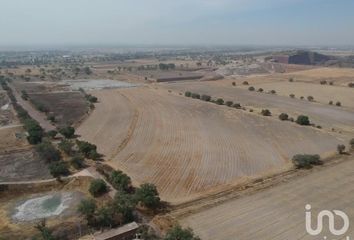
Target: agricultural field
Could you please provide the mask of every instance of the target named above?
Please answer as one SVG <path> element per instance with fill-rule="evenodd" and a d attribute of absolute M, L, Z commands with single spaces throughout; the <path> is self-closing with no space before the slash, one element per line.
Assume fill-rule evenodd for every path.
<path fill-rule="evenodd" d="M 191 199 L 210 192 L 246 181 L 255 177 L 270 174 L 288 169 L 291 165 L 289 160 L 297 153 L 319 153 L 323 156 L 331 155 L 343 140 L 318 129 L 300 126 L 226 107 L 187 98 L 163 89 L 157 89 L 153 87 L 136 87 L 138 88 L 107 90 L 93 92 L 100 100 L 95 109 L 85 122 L 79 127 L 78 132 L 84 139 L 97 145 L 100 152 L 104 154 L 110 165 L 122 170 L 132 177 L 134 183 L 152 182 L 156 184 L 164 200 L 175 202 L 179 202 Z"/>
<path fill-rule="evenodd" d="M 237 199 L 233 199 L 214 207 L 210 207 L 188 216 L 180 219 L 181 225 L 192 227 L 197 234 L 204 240 L 227 240 L 235 238 L 245 240 L 261 239 L 268 240 L 299 239 L 309 240 L 315 238 L 306 232 L 305 223 L 305 208 L 306 204 L 311 204 L 313 216 L 317 216 L 319 211 L 337 209 L 343 211 L 348 215 L 349 219 L 353 219 L 354 215 L 354 211 L 352 207 L 354 177 L 353 173 L 354 163 L 351 156 L 345 156 L 345 160 L 338 164 L 314 170 L 309 174 L 305 176 L 301 176 L 268 189 L 263 190 L 249 196 L 245 196 Z M 324 236 L 331 236 L 327 227 L 323 231 L 316 239 L 323 239 Z M 351 224 L 348 231 L 341 239 L 346 236 L 353 236 L 354 228 Z"/>

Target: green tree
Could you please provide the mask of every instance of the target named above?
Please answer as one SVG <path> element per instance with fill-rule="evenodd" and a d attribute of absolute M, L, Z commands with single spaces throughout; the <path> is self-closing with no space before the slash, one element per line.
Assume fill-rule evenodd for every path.
<path fill-rule="evenodd" d="M 78 206 L 78 212 L 83 215 L 84 215 L 88 222 L 91 222 L 92 218 L 93 218 L 97 207 L 95 201 L 92 199 L 82 199 Z"/>
<path fill-rule="evenodd" d="M 89 157 L 92 152 L 93 151 L 97 152 L 97 146 L 88 142 L 84 141 L 81 141 L 77 140 L 76 142 L 80 152 L 86 157 Z"/>
<path fill-rule="evenodd" d="M 68 155 L 71 155 L 73 152 L 74 143 L 71 142 L 71 141 L 64 139 L 58 144 L 59 149 L 60 149 Z"/>
<path fill-rule="evenodd" d="M 185 94 L 186 97 L 191 97 L 191 95 L 192 93 L 188 91 L 186 91 Z"/>
<path fill-rule="evenodd" d="M 84 167 L 84 158 L 79 154 L 77 154 L 71 158 L 70 162 L 72 166 L 76 169 L 80 169 Z"/>
<path fill-rule="evenodd" d="M 168 231 L 164 240 L 200 240 L 200 238 L 193 233 L 192 229 L 189 228 L 185 229 L 178 225 L 177 225 L 172 228 L 172 229 Z"/>
<path fill-rule="evenodd" d="M 302 115 L 298 116 L 298 117 L 296 121 L 297 124 L 302 125 L 310 125 L 310 121 L 308 116 Z"/>
<path fill-rule="evenodd" d="M 127 194 L 123 193 L 117 193 L 114 198 L 113 203 L 113 207 L 115 211 L 120 213 L 123 215 L 124 221 L 125 223 L 133 221 L 134 219 L 133 211 L 134 211 L 136 204 L 136 203 L 132 195 Z"/>
<path fill-rule="evenodd" d="M 225 104 L 224 103 L 224 100 L 221 98 L 219 98 L 216 100 L 216 104 L 221 105 Z"/>
<path fill-rule="evenodd" d="M 50 172 L 53 177 L 60 178 L 62 176 L 66 176 L 70 173 L 67 166 L 65 162 L 61 161 L 57 161 L 59 162 L 54 162 L 50 163 L 49 168 Z"/>
<path fill-rule="evenodd" d="M 49 163 L 59 161 L 61 158 L 60 152 L 49 142 L 45 142 L 41 143 L 36 146 L 36 150 L 40 157 Z"/>
<path fill-rule="evenodd" d="M 137 201 L 142 203 L 145 206 L 152 209 L 156 209 L 160 204 L 160 199 L 159 194 L 155 185 L 147 183 L 146 184 L 142 184 L 136 191 L 136 197 Z"/>
<path fill-rule="evenodd" d="M 89 191 L 94 197 L 98 197 L 104 194 L 108 191 L 108 187 L 105 181 L 101 179 L 93 179 L 90 184 Z"/>
<path fill-rule="evenodd" d="M 38 223 L 35 227 L 40 233 L 43 240 L 56 240 L 56 239 L 53 235 L 51 231 L 46 227 L 46 223 L 45 219 L 40 222 L 42 223 Z"/>
<path fill-rule="evenodd" d="M 74 128 L 70 126 L 67 126 L 59 129 L 59 133 L 60 133 L 66 138 L 73 138 L 75 134 L 75 128 Z"/>
<path fill-rule="evenodd" d="M 320 156 L 316 154 L 317 155 L 301 154 L 296 154 L 292 159 L 293 164 L 298 168 L 307 168 L 307 169 L 312 167 L 312 165 L 319 165 L 323 164 L 323 162 L 320 158 Z"/>
<path fill-rule="evenodd" d="M 107 206 L 103 206 L 97 210 L 96 217 L 96 226 L 99 227 L 112 227 L 113 224 L 111 223 L 114 223 L 113 216 L 113 212 L 111 208 Z"/>
<path fill-rule="evenodd" d="M 131 181 L 130 177 L 121 171 L 113 171 L 110 176 L 110 182 L 115 189 L 121 191 L 129 191 L 129 190 L 131 186 Z"/>

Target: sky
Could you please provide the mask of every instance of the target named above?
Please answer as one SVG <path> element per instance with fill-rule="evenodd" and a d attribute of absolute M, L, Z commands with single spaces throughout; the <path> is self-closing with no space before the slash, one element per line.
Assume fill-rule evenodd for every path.
<path fill-rule="evenodd" d="M 354 0 L 4 0 L 0 0 L 0 46 L 56 45 L 60 46 L 71 45 L 203 45 L 301 45 L 311 46 L 328 45 L 354 45 Z"/>

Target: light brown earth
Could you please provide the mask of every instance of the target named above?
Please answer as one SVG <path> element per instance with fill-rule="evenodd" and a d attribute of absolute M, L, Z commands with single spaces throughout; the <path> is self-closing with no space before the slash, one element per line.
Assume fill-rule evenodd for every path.
<path fill-rule="evenodd" d="M 297 178 L 269 189 L 266 189 L 255 194 L 226 202 L 217 206 L 208 208 L 184 218 L 180 219 L 181 225 L 192 227 L 196 233 L 204 240 L 226 240 L 233 239 L 252 240 L 256 239 L 269 240 L 278 240 L 289 239 L 293 240 L 302 239 L 306 240 L 321 239 L 325 236 L 329 239 L 343 239 L 346 236 L 354 237 L 354 227 L 351 223 L 347 233 L 343 236 L 334 236 L 329 233 L 327 225 L 325 222 L 322 234 L 316 237 L 308 235 L 305 229 L 305 204 L 312 204 L 313 223 L 315 228 L 315 220 L 318 213 L 323 210 L 340 210 L 345 212 L 348 216 L 350 220 L 354 218 L 354 204 L 352 200 L 354 197 L 354 192 L 353 188 L 354 180 L 353 170 L 354 166 L 353 156 L 346 156 L 347 160 L 337 164 L 314 171 L 306 176 L 301 176 Z M 342 224 L 339 220 L 336 223 L 336 229 L 342 228 Z"/>
<path fill-rule="evenodd" d="M 150 182 L 156 184 L 164 200 L 175 202 L 181 202 L 211 191 L 245 181 L 253 177 L 276 172 L 289 168 L 289 159 L 296 153 L 320 153 L 324 156 L 330 155 L 342 140 L 314 128 L 297 126 L 288 122 L 283 122 L 230 108 L 187 98 L 163 90 L 150 87 L 137 88 L 114 90 L 104 90 L 94 93 L 100 100 L 92 114 L 80 127 L 78 131 L 82 138 L 97 145 L 99 151 L 105 155 L 111 165 L 124 171 L 131 176 L 135 184 Z"/>

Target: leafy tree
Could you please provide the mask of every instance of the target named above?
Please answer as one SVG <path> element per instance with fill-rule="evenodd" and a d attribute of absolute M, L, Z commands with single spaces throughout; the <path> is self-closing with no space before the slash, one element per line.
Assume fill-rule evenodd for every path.
<path fill-rule="evenodd" d="M 30 144 L 37 144 L 41 142 L 44 135 L 44 130 L 35 120 L 28 118 L 27 119 L 23 121 L 25 130 L 29 133 L 28 134 L 27 139 Z"/>
<path fill-rule="evenodd" d="M 84 167 L 84 159 L 81 155 L 77 154 L 78 155 L 73 156 L 70 161 L 71 165 L 76 169 L 80 169 Z"/>
<path fill-rule="evenodd" d="M 288 114 L 284 113 L 282 113 L 279 115 L 279 119 L 283 121 L 284 121 L 288 120 L 288 116 L 289 118 Z"/>
<path fill-rule="evenodd" d="M 56 136 L 58 132 L 55 130 L 51 130 L 47 132 L 47 134 L 50 138 L 54 139 Z"/>
<path fill-rule="evenodd" d="M 262 109 L 261 114 L 264 116 L 271 116 L 271 114 L 270 110 L 266 109 Z"/>
<path fill-rule="evenodd" d="M 64 152 L 69 155 L 71 155 L 73 152 L 74 143 L 71 142 L 71 141 L 64 139 L 58 144 L 59 149 L 60 149 Z"/>
<path fill-rule="evenodd" d="M 65 126 L 67 127 L 62 127 L 64 128 L 59 129 L 59 133 L 60 133 L 66 138 L 73 138 L 75 134 L 75 128 L 74 128 L 70 126 Z"/>
<path fill-rule="evenodd" d="M 53 162 L 59 161 L 61 158 L 60 152 L 49 142 L 44 142 L 42 143 L 41 143 L 36 146 L 36 150 L 41 158 L 50 163 Z"/>
<path fill-rule="evenodd" d="M 187 91 L 185 93 L 186 98 L 187 97 L 191 97 L 191 92 Z"/>
<path fill-rule="evenodd" d="M 84 141 L 81 141 L 77 140 L 76 142 L 80 152 L 86 157 L 90 157 L 88 156 L 92 155 L 93 151 L 97 152 L 97 146 L 88 142 Z"/>
<path fill-rule="evenodd" d="M 168 231 L 166 237 L 165 236 L 164 240 L 200 240 L 200 238 L 193 233 L 192 229 L 189 228 L 185 229 L 178 225 L 177 225 Z"/>
<path fill-rule="evenodd" d="M 123 215 L 124 221 L 125 223 L 133 221 L 134 219 L 133 211 L 134 211 L 136 204 L 136 203 L 132 195 L 121 193 L 117 193 L 114 198 L 113 203 L 113 207 L 115 211 L 120 213 Z"/>
<path fill-rule="evenodd" d="M 97 207 L 95 201 L 92 199 L 82 199 L 78 206 L 78 212 L 86 217 L 87 221 L 90 222 L 92 218 L 93 218 Z"/>
<path fill-rule="evenodd" d="M 298 117 L 296 121 L 297 124 L 302 125 L 310 125 L 310 121 L 308 116 L 302 115 L 298 116 Z"/>
<path fill-rule="evenodd" d="M 221 105 L 225 104 L 224 103 L 224 100 L 221 98 L 219 98 L 216 100 L 216 104 Z"/>
<path fill-rule="evenodd" d="M 136 191 L 136 197 L 137 201 L 142 203 L 145 206 L 152 209 L 156 209 L 160 204 L 160 199 L 159 194 L 155 185 L 147 183 L 146 184 L 142 184 Z"/>
<path fill-rule="evenodd" d="M 90 182 L 89 192 L 95 197 L 96 197 L 100 196 L 104 194 L 108 191 L 108 187 L 105 181 L 101 179 L 95 179 Z"/>
<path fill-rule="evenodd" d="M 43 240 L 56 240 L 56 239 L 53 235 L 51 231 L 50 231 L 48 227 L 46 227 L 46 223 L 45 219 L 40 222 L 42 223 L 38 223 L 35 227 L 40 233 Z"/>
<path fill-rule="evenodd" d="M 129 191 L 129 190 L 131 186 L 131 181 L 130 177 L 121 171 L 113 171 L 110 176 L 109 178 L 110 182 L 115 189 L 121 191 Z"/>
<path fill-rule="evenodd" d="M 341 144 L 340 144 L 337 146 L 337 150 L 339 154 L 344 154 L 346 146 L 345 148 L 345 145 Z"/>
<path fill-rule="evenodd" d="M 320 158 L 320 156 L 316 154 L 317 155 L 301 154 L 296 154 L 292 159 L 294 165 L 298 168 L 311 168 L 313 164 L 314 165 L 319 165 L 323 164 L 323 163 Z"/>
<path fill-rule="evenodd" d="M 54 162 L 50 163 L 49 168 L 50 172 L 52 176 L 57 178 L 61 176 L 66 176 L 70 173 L 67 166 L 65 162 L 61 161 L 57 161 L 59 162 Z"/>

